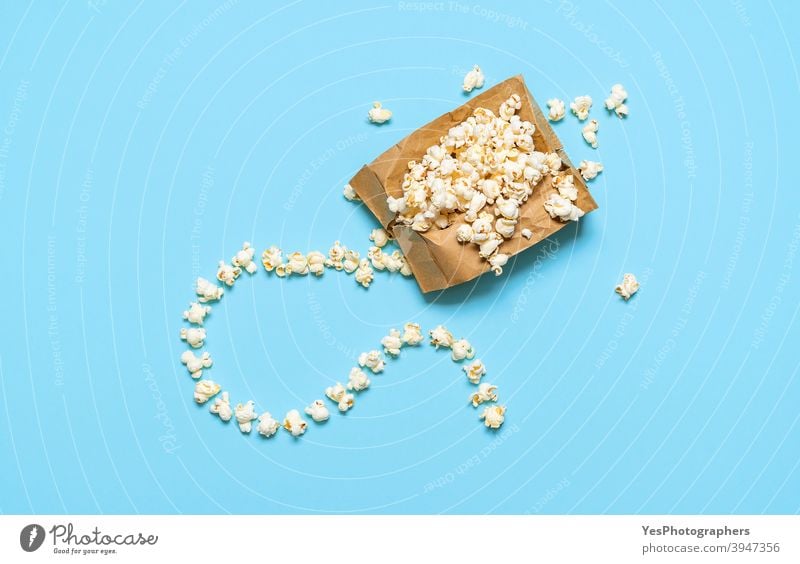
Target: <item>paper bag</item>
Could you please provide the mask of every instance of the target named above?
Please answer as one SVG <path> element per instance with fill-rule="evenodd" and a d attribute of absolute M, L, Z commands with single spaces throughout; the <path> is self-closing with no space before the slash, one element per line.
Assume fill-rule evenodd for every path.
<path fill-rule="evenodd" d="M 571 163 L 546 118 L 528 90 L 521 75 L 510 78 L 487 90 L 464 104 L 418 129 L 364 167 L 350 180 L 350 184 L 386 230 L 394 236 L 407 259 L 420 288 L 425 293 L 454 286 L 473 279 L 489 270 L 489 263 L 479 257 L 477 245 L 459 243 L 456 239 L 457 223 L 445 229 L 433 228 L 426 232 L 416 232 L 407 226 L 395 224 L 395 214 L 389 210 L 386 201 L 387 195 L 401 198 L 403 178 L 410 160 L 420 161 L 429 146 L 438 144 L 441 137 L 452 127 L 467 119 L 476 107 L 486 107 L 497 115 L 500 106 L 512 93 L 521 96 L 522 106 L 518 113 L 521 118 L 535 124 L 534 144 L 537 151 L 558 153 L 563 163 L 562 171 L 567 170 L 574 176 L 574 184 L 578 190 L 577 206 L 587 213 L 598 208 L 581 176 Z M 552 219 L 542 206 L 547 196 L 553 190 L 549 174 L 543 178 L 520 209 L 520 219 L 513 237 L 502 244 L 501 251 L 512 257 L 563 228 L 566 224 L 557 219 Z M 527 227 L 533 234 L 530 240 L 523 238 L 520 232 Z M 575 133 L 580 133 L 576 124 Z"/>

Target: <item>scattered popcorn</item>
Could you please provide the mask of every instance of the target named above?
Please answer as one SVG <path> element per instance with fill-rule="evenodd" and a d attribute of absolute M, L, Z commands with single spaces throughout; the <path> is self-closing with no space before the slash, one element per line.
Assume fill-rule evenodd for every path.
<path fill-rule="evenodd" d="M 287 256 L 286 274 L 308 275 L 309 270 L 307 258 L 305 254 L 298 252 L 294 252 Z"/>
<path fill-rule="evenodd" d="M 325 395 L 331 400 L 337 403 L 339 411 L 344 412 L 348 411 L 354 405 L 354 396 L 348 392 L 341 383 L 337 382 L 334 386 L 326 388 Z"/>
<path fill-rule="evenodd" d="M 196 284 L 196 294 L 199 296 L 198 301 L 204 303 L 221 299 L 224 293 L 224 289 L 216 285 L 201 277 L 198 277 Z"/>
<path fill-rule="evenodd" d="M 262 263 L 265 269 L 269 272 L 271 272 L 283 263 L 282 252 L 279 248 L 272 246 L 264 251 L 262 254 Z"/>
<path fill-rule="evenodd" d="M 362 367 L 367 367 L 374 373 L 378 373 L 382 372 L 385 366 L 385 362 L 380 352 L 376 350 L 372 350 L 372 351 L 361 353 L 358 358 L 358 364 Z"/>
<path fill-rule="evenodd" d="M 259 423 L 257 427 L 258 434 L 268 438 L 276 434 L 280 426 L 279 422 L 273 418 L 270 412 L 263 412 L 258 418 Z"/>
<path fill-rule="evenodd" d="M 561 121 L 565 116 L 565 112 L 566 110 L 564 101 L 557 98 L 547 100 L 547 105 L 549 109 L 548 119 L 553 122 Z"/>
<path fill-rule="evenodd" d="M 343 268 L 346 273 L 350 274 L 357 270 L 360 264 L 360 255 L 358 251 L 353 250 L 345 249 L 343 261 Z"/>
<path fill-rule="evenodd" d="M 602 172 L 604 168 L 602 164 L 594 161 L 583 160 L 580 162 L 579 169 L 581 174 L 585 181 L 591 180 L 597 177 L 598 174 Z"/>
<path fill-rule="evenodd" d="M 504 423 L 504 416 L 506 409 L 504 406 L 494 405 L 492 406 L 486 407 L 480 417 L 485 422 L 485 426 L 493 429 L 497 429 Z"/>
<path fill-rule="evenodd" d="M 612 86 L 610 96 L 605 101 L 605 106 L 607 110 L 615 112 L 618 117 L 622 118 L 628 116 L 628 107 L 624 102 L 626 101 L 628 94 L 624 87 L 620 84 L 616 84 Z"/>
<path fill-rule="evenodd" d="M 619 285 L 615 287 L 615 290 L 623 299 L 628 300 L 639 290 L 639 284 L 635 276 L 629 272 L 623 275 L 623 281 Z"/>
<path fill-rule="evenodd" d="M 258 418 L 254 408 L 255 406 L 254 402 L 251 400 L 243 404 L 237 404 L 234 410 L 235 416 L 241 432 L 244 433 L 250 433 L 252 429 L 252 422 Z"/>
<path fill-rule="evenodd" d="M 219 416 L 222 421 L 227 422 L 232 418 L 233 414 L 230 404 L 229 396 L 228 392 L 222 392 L 222 396 L 216 398 L 210 408 L 210 412 Z"/>
<path fill-rule="evenodd" d="M 570 201 L 570 199 L 563 197 L 556 193 L 551 193 L 545 202 L 544 208 L 554 220 L 557 216 L 562 221 L 576 221 L 585 214 L 584 212 Z"/>
<path fill-rule="evenodd" d="M 314 402 L 305 408 L 305 413 L 311 417 L 313 421 L 318 422 L 323 422 L 329 420 L 329 411 L 322 400 L 315 400 Z"/>
<path fill-rule="evenodd" d="M 321 276 L 324 272 L 325 265 L 326 259 L 322 253 L 318 251 L 313 251 L 308 254 L 306 258 L 309 272 L 310 272 L 316 276 Z"/>
<path fill-rule="evenodd" d="M 521 236 L 528 240 L 530 240 L 531 239 L 533 234 L 532 233 L 530 229 L 524 228 L 521 232 Z"/>
<path fill-rule="evenodd" d="M 431 343 L 437 350 L 440 346 L 450 348 L 454 342 L 454 338 L 451 332 L 441 325 L 440 325 L 429 332 Z"/>
<path fill-rule="evenodd" d="M 223 261 L 219 261 L 219 268 L 217 274 L 217 279 L 221 282 L 225 283 L 228 287 L 233 286 L 235 280 L 241 275 L 241 269 L 227 264 Z"/>
<path fill-rule="evenodd" d="M 570 105 L 570 108 L 573 114 L 581 121 L 583 121 L 587 119 L 592 103 L 592 98 L 587 95 L 576 97 Z"/>
<path fill-rule="evenodd" d="M 359 263 L 358 267 L 355 272 L 355 276 L 356 282 L 362 285 L 363 287 L 368 288 L 373 280 L 373 269 L 370 265 L 370 261 L 367 259 L 362 259 Z"/>
<path fill-rule="evenodd" d="M 582 131 L 582 135 L 585 141 L 594 148 L 596 149 L 598 145 L 597 140 L 597 132 L 599 129 L 599 124 L 596 119 L 592 119 L 583 127 Z"/>
<path fill-rule="evenodd" d="M 390 236 L 383 228 L 377 228 L 372 230 L 370 234 L 369 239 L 374 242 L 375 246 L 381 248 L 385 246 L 390 240 Z"/>
<path fill-rule="evenodd" d="M 390 329 L 389 334 L 381 339 L 381 344 L 383 345 L 385 353 L 394 356 L 398 356 L 403 343 L 400 332 L 395 329 Z"/>
<path fill-rule="evenodd" d="M 376 246 L 372 246 L 368 251 L 367 256 L 370 261 L 371 265 L 373 269 L 381 271 L 387 268 L 386 264 L 386 260 L 387 256 L 380 248 Z"/>
<path fill-rule="evenodd" d="M 180 358 L 181 362 L 186 366 L 192 378 L 197 379 L 202 376 L 202 370 L 212 366 L 213 362 L 209 353 L 204 351 L 199 358 L 191 351 L 188 350 L 183 352 Z"/>
<path fill-rule="evenodd" d="M 377 124 L 381 124 L 391 119 L 392 115 L 391 111 L 387 109 L 382 107 L 381 103 L 377 101 L 373 103 L 373 108 L 369 110 L 368 115 L 370 122 Z"/>
<path fill-rule="evenodd" d="M 250 244 L 249 242 L 244 242 L 241 250 L 232 258 L 231 262 L 234 267 L 238 267 L 245 270 L 250 274 L 254 274 L 257 270 L 257 266 L 254 260 L 255 250 Z"/>
<path fill-rule="evenodd" d="M 497 386 L 487 383 L 481 383 L 477 392 L 471 395 L 471 401 L 474 408 L 485 402 L 493 402 L 497 400 L 497 393 L 496 395 Z"/>
<path fill-rule="evenodd" d="M 196 302 L 191 302 L 189 309 L 183 312 L 183 318 L 190 323 L 199 325 L 203 325 L 204 319 L 211 311 L 211 307 L 202 305 Z"/>
<path fill-rule="evenodd" d="M 452 360 L 457 362 L 465 359 L 472 359 L 476 353 L 467 339 L 461 339 L 453 342 L 451 346 L 451 356 Z"/>
<path fill-rule="evenodd" d="M 486 374 L 486 369 L 484 365 L 481 360 L 477 359 L 468 365 L 467 365 L 462 368 L 465 372 L 469 381 L 473 384 L 479 384 L 481 377 Z"/>
<path fill-rule="evenodd" d="M 412 346 L 419 345 L 424 339 L 421 329 L 419 324 L 409 322 L 404 325 L 404 331 L 400 339 L 406 344 Z"/>
<path fill-rule="evenodd" d="M 512 94 L 499 108 L 497 115 L 487 108 L 476 108 L 466 120 L 448 130 L 437 145 L 430 146 L 421 160 L 408 162 L 402 184 L 403 198 L 387 197 L 388 208 L 397 214 L 395 222 L 420 232 L 446 228 L 457 223 L 456 237 L 461 243 L 477 245 L 480 257 L 491 263 L 494 254 L 503 255 L 501 247 L 505 240 L 511 238 L 518 226 L 520 205 L 526 202 L 544 176 L 562 166 L 560 157 L 535 151 L 533 137 L 535 125 L 521 119 L 517 113 L 523 104 L 520 95 Z M 503 256 L 494 260 L 493 271 L 502 271 Z"/>
<path fill-rule="evenodd" d="M 325 261 L 325 265 L 333 268 L 339 271 L 343 270 L 343 262 L 346 250 L 348 250 L 338 241 L 336 241 L 329 251 L 328 259 Z"/>
<path fill-rule="evenodd" d="M 407 263 L 401 252 L 395 249 L 391 254 L 383 253 L 382 256 L 382 262 L 388 272 L 402 272 L 404 268 L 406 268 Z"/>
<path fill-rule="evenodd" d="M 360 199 L 352 186 L 349 183 L 344 186 L 343 190 L 343 194 L 345 198 L 349 201 L 359 201 Z"/>
<path fill-rule="evenodd" d="M 195 385 L 194 398 L 196 403 L 203 404 L 220 392 L 221 386 L 213 381 L 209 380 L 200 380 Z"/>
<path fill-rule="evenodd" d="M 407 260 L 403 254 L 399 251 L 395 251 L 392 255 L 394 257 L 400 262 L 400 267 L 399 271 L 402 276 L 408 277 L 412 275 L 413 273 L 409 264 Z"/>
<path fill-rule="evenodd" d="M 365 372 L 357 367 L 355 367 L 350 370 L 347 389 L 358 392 L 362 391 L 368 388 L 371 382 Z"/>
<path fill-rule="evenodd" d="M 190 328 L 182 328 L 180 331 L 180 338 L 185 341 L 193 348 L 199 348 L 203 346 L 206 336 L 206 332 L 204 328 L 197 328 L 194 327 Z"/>
<path fill-rule="evenodd" d="M 485 79 L 484 75 L 478 65 L 474 65 L 473 69 L 471 70 L 465 75 L 463 83 L 463 90 L 468 93 L 475 89 L 479 89 L 483 87 Z"/>
<path fill-rule="evenodd" d="M 307 424 L 298 411 L 294 409 L 287 412 L 284 420 L 283 427 L 293 435 L 291 436 L 297 437 L 305 433 L 307 428 Z"/>

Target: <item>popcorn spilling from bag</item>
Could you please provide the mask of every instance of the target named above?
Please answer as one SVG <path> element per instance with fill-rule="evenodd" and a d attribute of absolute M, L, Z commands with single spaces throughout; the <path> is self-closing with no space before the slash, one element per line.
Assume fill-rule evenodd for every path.
<path fill-rule="evenodd" d="M 397 222 L 419 232 L 446 228 L 457 223 L 456 234 L 459 242 L 474 245 L 482 258 L 488 262 L 496 275 L 500 275 L 509 258 L 502 250 L 503 243 L 515 234 L 520 215 L 520 207 L 526 202 L 545 175 L 557 173 L 562 167 L 561 159 L 554 153 L 543 153 L 535 150 L 533 138 L 536 126 L 516 115 L 522 104 L 519 95 L 513 94 L 500 106 L 497 116 L 488 108 L 476 108 L 471 116 L 441 137 L 439 144 L 429 147 L 420 162 L 410 161 L 402 183 L 403 197 L 387 197 L 388 208 L 397 214 Z M 563 220 L 577 220 L 583 212 L 556 216 Z"/>

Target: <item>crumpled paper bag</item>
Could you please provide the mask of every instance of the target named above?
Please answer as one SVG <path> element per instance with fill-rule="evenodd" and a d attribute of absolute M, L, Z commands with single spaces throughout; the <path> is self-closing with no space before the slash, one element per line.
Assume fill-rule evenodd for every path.
<path fill-rule="evenodd" d="M 403 177 L 409 160 L 420 161 L 429 146 L 437 144 L 450 128 L 465 120 L 478 107 L 486 107 L 497 115 L 500 106 L 512 93 L 520 94 L 522 106 L 518 113 L 523 120 L 531 121 L 535 126 L 534 143 L 536 151 L 557 153 L 563 161 L 562 170 L 569 170 L 574 177 L 574 183 L 578 190 L 577 206 L 587 213 L 598 208 L 579 172 L 570 162 L 551 126 L 527 88 L 521 75 L 509 78 L 415 131 L 365 166 L 350 180 L 350 184 L 386 230 L 394 236 L 407 259 L 418 285 L 424 293 L 451 287 L 473 279 L 490 270 L 489 262 L 480 258 L 476 245 L 458 243 L 456 239 L 457 223 L 445 229 L 433 228 L 427 232 L 417 232 L 406 226 L 394 224 L 395 214 L 389 210 L 386 201 L 387 195 L 401 198 Z M 543 240 L 568 224 L 551 218 L 542 206 L 548 194 L 553 190 L 549 174 L 534 189 L 533 193 L 520 209 L 520 219 L 513 237 L 502 244 L 501 252 L 513 256 Z M 520 235 L 525 227 L 534 234 L 529 241 Z M 575 131 L 578 135 L 580 130 L 576 124 Z"/>

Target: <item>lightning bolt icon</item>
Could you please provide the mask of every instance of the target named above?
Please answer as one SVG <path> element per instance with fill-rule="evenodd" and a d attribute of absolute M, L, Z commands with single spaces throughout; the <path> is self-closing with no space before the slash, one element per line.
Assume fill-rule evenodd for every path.
<path fill-rule="evenodd" d="M 39 531 L 37 526 L 35 526 L 31 529 L 30 533 L 29 542 L 29 548 L 31 547 L 35 539 L 38 537 Z"/>

